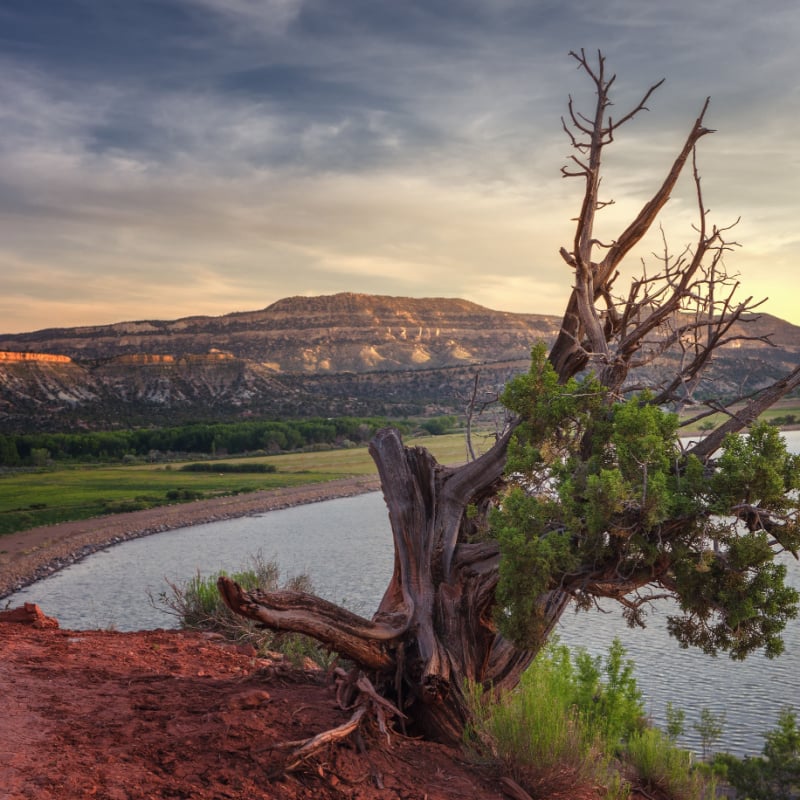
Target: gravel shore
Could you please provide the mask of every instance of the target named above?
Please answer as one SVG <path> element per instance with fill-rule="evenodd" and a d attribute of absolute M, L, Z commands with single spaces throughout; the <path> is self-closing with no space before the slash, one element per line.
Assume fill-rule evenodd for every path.
<path fill-rule="evenodd" d="M 380 486 L 377 476 L 362 476 L 323 483 L 204 500 L 36 528 L 0 537 L 0 599 L 95 552 L 124 541 L 183 527 L 239 517 L 314 502 L 355 495 L 378 490 Z"/>

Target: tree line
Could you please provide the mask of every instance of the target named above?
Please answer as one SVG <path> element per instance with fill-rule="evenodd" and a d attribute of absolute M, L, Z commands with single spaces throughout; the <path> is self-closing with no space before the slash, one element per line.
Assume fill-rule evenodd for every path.
<path fill-rule="evenodd" d="M 200 423 L 170 427 L 65 433 L 0 434 L 0 465 L 8 467 L 29 466 L 42 466 L 48 461 L 121 461 L 127 458 L 149 458 L 156 460 L 166 454 L 186 453 L 216 455 L 241 454 L 259 451 L 277 453 L 317 446 L 348 446 L 366 444 L 379 429 L 389 424 L 388 419 L 376 417 L 338 417 L 272 421 L 252 421 L 233 423 Z M 408 420 L 393 420 L 391 424 L 408 432 L 420 427 L 432 433 L 439 433 L 456 422 L 454 417 L 428 419 L 417 425 Z"/>

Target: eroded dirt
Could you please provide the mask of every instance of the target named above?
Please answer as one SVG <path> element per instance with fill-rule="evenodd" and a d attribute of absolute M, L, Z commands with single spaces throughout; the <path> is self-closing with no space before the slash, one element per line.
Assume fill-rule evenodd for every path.
<path fill-rule="evenodd" d="M 338 708 L 326 675 L 318 670 L 297 670 L 282 662 L 257 658 L 230 645 L 200 634 L 158 630 L 131 633 L 66 630 L 8 622 L 0 624 L 0 797 L 7 799 L 63 800 L 73 798 L 195 798 L 199 800 L 226 798 L 322 798 L 441 800 L 503 798 L 498 777 L 469 765 L 457 750 L 394 735 L 389 746 L 367 736 L 365 754 L 351 742 L 331 747 L 289 776 L 282 773 L 283 742 L 302 740 L 347 721 L 350 714 Z"/>

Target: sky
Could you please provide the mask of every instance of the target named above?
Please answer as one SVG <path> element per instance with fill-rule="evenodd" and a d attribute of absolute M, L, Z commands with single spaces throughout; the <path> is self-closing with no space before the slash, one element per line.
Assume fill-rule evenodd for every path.
<path fill-rule="evenodd" d="M 701 140 L 698 155 L 708 220 L 721 226 L 740 220 L 729 236 L 741 245 L 726 257 L 727 269 L 741 276 L 741 297 L 769 298 L 761 309 L 800 325 L 797 266 L 800 261 L 800 160 L 796 133 L 800 120 L 800 13 L 790 0 L 422 0 L 0 0 L 0 333 L 261 309 L 283 297 L 348 291 L 412 297 L 460 297 L 502 311 L 560 314 L 572 281 L 558 250 L 571 244 L 582 188 L 580 181 L 560 177 L 571 148 L 560 124 L 570 94 L 578 107 L 592 113 L 592 88 L 568 53 L 602 51 L 615 80 L 614 108 L 621 115 L 655 82 L 666 79 L 643 112 L 621 129 L 607 154 L 602 196 L 615 201 L 598 218 L 599 239 L 611 241 L 658 186 L 708 95 L 707 125 L 717 131 Z M 692 242 L 696 212 L 692 182 L 683 179 L 674 193 L 662 226 L 672 251 Z M 649 261 L 658 243 L 636 255 Z"/>

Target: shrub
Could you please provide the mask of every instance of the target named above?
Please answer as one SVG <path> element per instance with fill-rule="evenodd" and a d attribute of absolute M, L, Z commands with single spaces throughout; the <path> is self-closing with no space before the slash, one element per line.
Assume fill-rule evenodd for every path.
<path fill-rule="evenodd" d="M 625 657 L 625 650 L 619 639 L 614 639 L 604 660 L 601 656 L 592 657 L 585 651 L 579 650 L 575 658 L 577 670 L 576 677 L 575 702 L 591 732 L 604 742 L 609 753 L 617 751 L 633 735 L 645 728 L 645 715 L 643 701 L 634 676 L 634 663 Z"/>
<path fill-rule="evenodd" d="M 589 690 L 589 684 L 595 691 L 607 692 L 604 707 L 610 709 L 623 706 L 616 701 L 630 689 L 625 682 L 629 679 L 635 690 L 635 681 L 626 672 L 626 679 L 620 682 L 618 669 L 624 649 L 615 641 L 604 672 L 615 676 L 611 684 L 605 684 L 594 670 L 603 660 L 583 659 L 583 668 L 575 669 L 567 646 L 551 643 L 540 652 L 515 689 L 492 702 L 479 687 L 469 686 L 468 691 L 470 709 L 474 718 L 466 733 L 466 741 L 476 753 L 489 753 L 528 790 L 544 796 L 580 782 L 604 779 L 615 797 L 627 797 L 627 788 L 621 777 L 609 770 L 609 744 L 602 737 L 606 727 L 589 707 L 597 703 Z M 623 729 L 621 722 L 615 729 Z"/>
<path fill-rule="evenodd" d="M 148 509 L 158 504 L 158 499 L 149 497 L 138 497 L 132 498 L 104 501 L 102 509 L 102 514 L 109 514 L 126 513 Z"/>
<path fill-rule="evenodd" d="M 280 570 L 275 560 L 265 561 L 260 552 L 252 557 L 250 568 L 229 575 L 224 570 L 209 576 L 196 575 L 180 584 L 167 581 L 169 589 L 158 594 L 151 602 L 177 618 L 184 629 L 213 631 L 232 641 L 251 644 L 262 656 L 271 650 L 285 654 L 295 664 L 301 663 L 306 656 L 322 666 L 330 662 L 330 655 L 311 639 L 298 634 L 281 634 L 257 627 L 257 623 L 232 612 L 224 603 L 217 588 L 217 580 L 222 575 L 227 575 L 246 590 L 273 591 L 282 588 L 298 591 L 313 592 L 313 587 L 307 574 L 295 576 L 280 586 Z"/>
<path fill-rule="evenodd" d="M 193 489 L 178 488 L 168 490 L 165 495 L 167 500 L 183 502 L 192 501 L 204 497 L 203 492 Z"/>
<path fill-rule="evenodd" d="M 777 728 L 764 734 L 765 742 L 761 757 L 747 757 L 741 760 L 729 754 L 717 755 L 713 766 L 721 769 L 730 783 L 743 795 L 754 800 L 789 800 L 800 797 L 800 731 L 796 714 L 792 708 L 786 707 L 780 712 Z"/>
<path fill-rule="evenodd" d="M 185 464 L 180 467 L 180 471 L 199 472 L 238 473 L 273 473 L 277 471 L 276 465 L 257 462 L 250 463 L 246 462 L 231 463 L 225 462 L 212 462 L 196 462 Z"/>
<path fill-rule="evenodd" d="M 420 427 L 428 433 L 435 436 L 444 434 L 456 425 L 458 420 L 455 416 L 441 416 L 428 419 L 420 422 Z"/>
<path fill-rule="evenodd" d="M 606 656 L 591 657 L 582 649 L 573 657 L 566 646 L 552 643 L 543 648 L 514 691 L 495 697 L 472 684 L 466 688 L 472 720 L 465 733 L 465 741 L 475 756 L 490 757 L 536 797 L 567 791 L 577 784 L 591 781 L 604 784 L 606 800 L 625 800 L 630 794 L 632 779 L 675 800 L 705 800 L 716 797 L 716 783 L 706 781 L 702 773 L 692 767 L 692 754 L 679 748 L 660 731 L 646 727 L 642 699 L 633 674 L 633 663 L 625 658 L 625 648 L 615 638 Z"/>
<path fill-rule="evenodd" d="M 716 797 L 716 786 L 714 781 L 707 782 L 701 773 L 693 769 L 691 753 L 678 747 L 660 731 L 654 728 L 647 728 L 629 738 L 626 749 L 626 760 L 635 771 L 645 788 L 663 793 L 674 800 L 703 800 Z"/>
<path fill-rule="evenodd" d="M 707 760 L 711 753 L 711 748 L 721 737 L 726 719 L 726 714 L 722 712 L 718 714 L 714 714 L 709 708 L 701 708 L 700 717 L 698 722 L 693 724 L 693 728 L 700 735 L 701 739 L 702 756 L 703 760 Z"/>
<path fill-rule="evenodd" d="M 667 702 L 666 707 L 666 734 L 672 743 L 676 743 L 678 738 L 685 732 L 685 721 L 686 715 L 684 710 L 674 706 L 672 702 Z"/>

